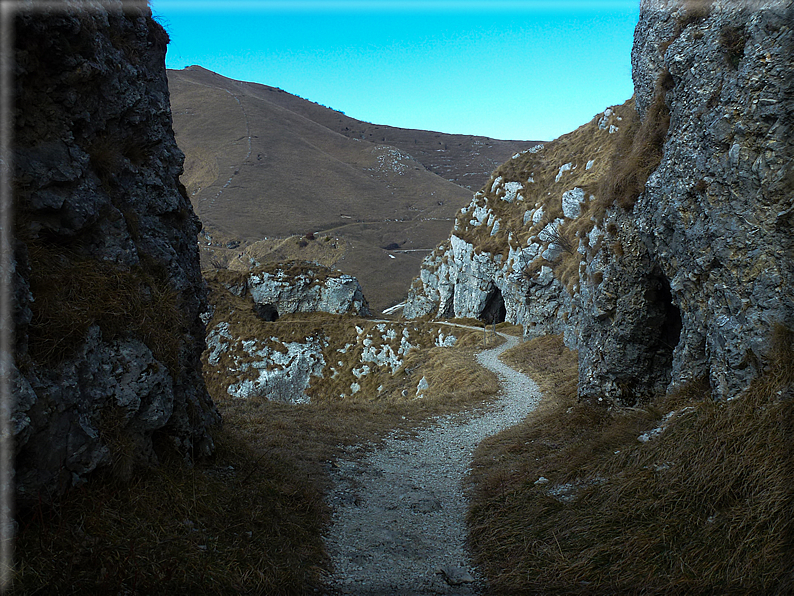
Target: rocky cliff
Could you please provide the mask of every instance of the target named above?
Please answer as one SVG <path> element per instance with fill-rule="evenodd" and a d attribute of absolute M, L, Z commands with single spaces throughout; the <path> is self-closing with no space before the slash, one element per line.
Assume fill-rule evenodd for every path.
<path fill-rule="evenodd" d="M 527 335 L 564 332 L 568 346 L 579 350 L 581 398 L 628 404 L 695 379 L 707 378 L 716 397 L 736 396 L 763 369 L 774 325 L 794 326 L 794 264 L 793 253 L 794 182 L 791 145 L 794 18 L 791 2 L 682 1 L 643 0 L 632 56 L 635 97 L 626 105 L 610 108 L 573 133 L 513 158 L 494 173 L 490 182 L 459 215 L 451 238 L 426 260 L 405 308 L 406 315 L 501 317 L 525 325 Z"/>
<path fill-rule="evenodd" d="M 15 351 L 13 429 L 16 441 L 15 482 L 20 499 L 56 493 L 81 483 L 92 472 L 105 467 L 121 478 L 168 451 L 192 457 L 211 453 L 214 445 L 208 429 L 220 419 L 202 380 L 200 359 L 204 344 L 204 327 L 198 315 L 206 309 L 206 290 L 201 276 L 196 243 L 200 224 L 179 181 L 184 157 L 174 141 L 164 60 L 168 37 L 148 8 L 119 2 L 95 3 L 71 2 L 67 8 L 52 6 L 16 14 L 14 146 L 15 269 L 13 280 Z"/>

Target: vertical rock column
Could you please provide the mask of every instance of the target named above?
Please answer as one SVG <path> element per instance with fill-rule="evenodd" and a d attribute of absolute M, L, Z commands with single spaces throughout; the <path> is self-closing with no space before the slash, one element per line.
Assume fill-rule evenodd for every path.
<path fill-rule="evenodd" d="M 769 348 L 769 337 L 776 323 L 794 327 L 794 203 L 793 150 L 791 134 L 794 112 L 794 7 L 791 1 L 755 1 L 717 0 L 711 3 L 645 1 L 642 6 L 632 59 L 638 107 L 642 116 L 652 102 L 651 82 L 663 68 L 670 72 L 673 84 L 665 99 L 670 109 L 670 125 L 661 164 L 647 182 L 646 189 L 634 207 L 633 216 L 655 262 L 670 283 L 672 297 L 682 314 L 682 337 L 674 353 L 671 381 L 673 386 L 694 378 L 707 376 L 716 395 L 726 398 L 742 390 L 759 373 Z"/>
<path fill-rule="evenodd" d="M 67 10 L 53 5 L 15 15 L 15 167 L 14 178 L 15 238 L 14 311 L 16 329 L 13 426 L 16 440 L 15 479 L 19 498 L 57 493 L 82 482 L 94 470 L 108 466 L 118 476 L 128 477 L 137 465 L 155 461 L 159 454 L 175 450 L 187 457 L 210 454 L 214 446 L 208 429 L 221 420 L 202 381 L 200 359 L 204 344 L 204 327 L 198 315 L 206 308 L 206 292 L 200 271 L 196 236 L 201 226 L 179 181 L 184 157 L 174 141 L 164 60 L 168 35 L 152 18 L 149 10 L 116 2 L 90 3 L 70 2 Z"/>

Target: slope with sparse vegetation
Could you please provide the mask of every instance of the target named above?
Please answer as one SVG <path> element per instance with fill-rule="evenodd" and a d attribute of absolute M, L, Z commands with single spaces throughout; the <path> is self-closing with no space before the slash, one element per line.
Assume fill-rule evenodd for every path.
<path fill-rule="evenodd" d="M 360 122 L 327 108 L 266 85 L 231 80 L 196 65 L 168 73 L 176 139 L 186 156 L 183 182 L 205 229 L 199 241 L 204 266 L 224 266 L 233 260 L 238 267 L 251 251 L 263 256 L 263 247 L 278 239 L 278 253 L 291 252 L 287 258 L 305 260 L 317 258 L 358 278 L 374 310 L 380 311 L 402 300 L 423 258 L 447 233 L 457 210 L 469 200 L 471 186 L 479 187 L 498 163 L 533 143 L 401 129 Z M 334 250 L 311 241 L 311 236 L 333 238 Z"/>
<path fill-rule="evenodd" d="M 471 482 L 470 537 L 478 561 L 492 583 L 492 594 L 604 594 L 627 593 L 660 594 L 788 594 L 794 587 L 794 569 L 791 562 L 794 501 L 790 480 L 794 471 L 794 459 L 790 447 L 794 424 L 794 349 L 791 332 L 780 327 L 773 337 L 766 371 L 741 398 L 730 402 L 713 401 L 706 383 L 696 382 L 638 408 L 609 410 L 576 400 L 577 360 L 557 336 L 547 336 L 519 346 L 505 357 L 539 382 L 546 396 L 542 405 L 525 423 L 484 442 L 476 456 Z"/>

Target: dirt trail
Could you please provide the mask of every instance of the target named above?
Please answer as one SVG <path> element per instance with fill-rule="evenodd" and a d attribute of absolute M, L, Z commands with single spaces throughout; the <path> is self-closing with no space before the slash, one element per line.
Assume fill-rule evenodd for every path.
<path fill-rule="evenodd" d="M 498 375 L 502 389 L 499 397 L 486 407 L 437 418 L 431 426 L 411 436 L 395 432 L 376 448 L 368 445 L 351 446 L 331 471 L 334 485 L 329 497 L 333 510 L 333 520 L 326 543 L 335 571 L 329 579 L 326 594 L 363 596 L 448 594 L 471 596 L 480 593 L 484 583 L 473 567 L 465 545 L 466 533 L 465 517 L 467 504 L 462 487 L 464 477 L 470 468 L 474 450 L 480 441 L 522 421 L 538 402 L 540 393 L 534 381 L 500 362 L 497 355 L 519 342 L 516 337 L 504 336 L 507 343 L 477 355 L 478 362 Z"/>

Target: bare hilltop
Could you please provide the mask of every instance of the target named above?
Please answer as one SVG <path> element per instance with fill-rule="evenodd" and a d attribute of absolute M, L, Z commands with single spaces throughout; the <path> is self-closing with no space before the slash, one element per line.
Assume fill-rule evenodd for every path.
<path fill-rule="evenodd" d="M 538 144 L 534 141 L 510 141 L 390 127 L 358 121 L 339 112 L 266 85 L 231 80 L 197 65 L 167 72 L 176 140 L 186 156 L 183 184 L 205 228 L 200 240 L 203 266 L 238 269 L 291 259 L 312 260 L 358 277 L 374 311 L 403 300 L 423 258 L 449 234 L 456 213 L 488 179 L 492 170 L 516 153 Z"/>

